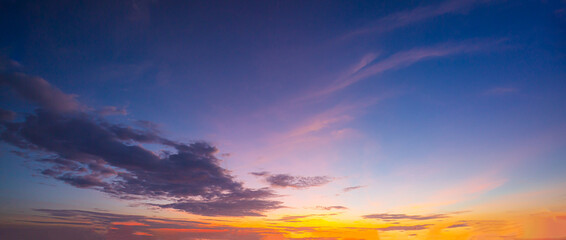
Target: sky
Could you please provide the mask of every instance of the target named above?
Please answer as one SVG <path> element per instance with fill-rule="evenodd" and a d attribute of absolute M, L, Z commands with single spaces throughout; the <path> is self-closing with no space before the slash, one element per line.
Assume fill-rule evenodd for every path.
<path fill-rule="evenodd" d="M 10 240 L 42 239 L 65 240 L 115 239 L 168 240 L 180 239 L 307 240 L 402 239 L 443 240 L 566 240 L 566 26 L 566 0 L 301 1 L 167 1 L 163 0 L 93 1 L 54 1 L 0 0 L 0 238 Z"/>

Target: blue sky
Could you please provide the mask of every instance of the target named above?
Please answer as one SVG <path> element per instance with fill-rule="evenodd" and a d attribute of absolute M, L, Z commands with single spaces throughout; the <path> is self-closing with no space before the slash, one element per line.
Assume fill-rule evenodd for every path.
<path fill-rule="evenodd" d="M 563 204 L 566 136 L 566 10 L 564 1 L 515 1 L 483 0 L 439 1 L 213 1 L 139 1 L 1 1 L 0 6 L 0 53 L 2 128 L 0 197 L 2 220 L 8 225 L 35 214 L 33 209 L 102 209 L 119 214 L 137 214 L 202 220 L 203 216 L 230 217 L 257 214 L 257 226 L 283 216 L 316 216 L 317 206 L 342 206 L 349 209 L 326 219 L 348 225 L 360 220 L 371 226 L 371 213 L 428 214 L 469 211 L 468 220 L 480 215 L 487 220 L 505 215 L 504 210 L 534 213 L 542 208 L 560 217 L 566 210 Z M 187 152 L 207 159 L 206 166 L 216 180 L 184 183 L 191 187 L 177 187 L 178 181 L 188 181 L 180 173 L 175 181 L 166 176 L 164 169 L 194 171 L 197 166 Z M 246 195 L 237 201 L 258 201 L 254 205 L 221 210 L 217 208 L 226 193 Z M 517 238 L 564 237 L 566 232 L 544 229 L 527 236 L 528 223 L 520 232 L 509 235 Z M 414 236 L 410 231 L 394 234 L 423 237 L 436 236 L 431 223 L 420 226 Z M 169 183 L 157 192 L 157 186 L 136 183 L 118 172 L 125 171 L 136 178 Z M 500 204 L 517 196 L 529 196 L 503 210 Z M 84 142 L 96 133 L 108 142 Z M 206 204 L 208 211 L 195 210 L 194 204 Z M 25 131 L 40 131 L 41 141 Z M 319 235 L 282 235 L 287 239 Z M 56 123 L 69 124 L 55 132 Z M 88 170 L 66 169 L 74 164 Z M 466 237 L 484 234 L 473 230 Z M 85 127 L 72 132 L 75 123 Z M 33 126 L 34 118 L 46 120 Z M 30 145 L 18 145 L 15 137 Z M 214 186 L 224 190 L 211 193 Z M 125 190 L 123 186 L 142 190 Z"/>

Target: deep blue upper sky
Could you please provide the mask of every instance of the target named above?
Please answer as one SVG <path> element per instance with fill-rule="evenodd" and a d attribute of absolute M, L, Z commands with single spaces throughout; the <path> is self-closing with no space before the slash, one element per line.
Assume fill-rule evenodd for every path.
<path fill-rule="evenodd" d="M 155 197 L 158 186 L 138 184 L 130 178 L 126 185 L 142 188 L 138 191 L 93 184 L 120 178 L 98 168 L 126 169 L 138 178 L 167 182 L 166 169 L 191 171 L 193 166 L 174 159 L 192 150 L 211 158 L 206 166 L 221 182 L 222 189 L 236 192 L 282 185 L 280 176 L 313 176 L 315 190 L 298 192 L 292 187 L 277 190 L 283 205 L 304 209 L 320 199 L 348 207 L 352 216 L 422 206 L 427 211 L 472 209 L 497 197 L 564 185 L 566 142 L 566 1 L 506 1 L 502 0 L 418 1 L 28 1 L 0 1 L 0 114 L 16 113 L 14 120 L 1 120 L 3 161 L 0 170 L 1 180 L 0 203 L 9 204 L 2 211 L 72 204 L 73 198 L 102 207 L 118 209 L 125 204 L 114 199 L 100 203 L 102 198 L 127 194 Z M 21 153 L 64 158 L 89 170 L 92 178 L 80 182 L 70 178 L 85 174 L 76 169 L 38 174 L 39 166 Z M 174 185 L 163 184 L 161 190 L 172 205 L 159 206 L 207 216 L 172 198 L 177 197 L 204 197 L 207 183 L 179 196 Z M 258 190 L 268 205 L 250 212 L 286 211 L 270 200 L 276 192 Z M 62 144 L 55 147 L 37 136 L 28 136 L 15 125 Z M 218 148 L 218 154 L 202 145 L 183 145 L 203 140 Z M 341 195 L 348 186 L 361 188 L 359 195 Z M 99 162 L 90 166 L 83 156 L 95 154 Z M 64 194 L 48 194 L 45 185 L 53 185 Z M 138 169 L 157 169 L 149 178 Z M 434 196 L 443 196 L 451 204 L 441 205 Z M 34 118 L 46 120 L 34 126 Z M 148 162 L 133 164 L 138 157 Z M 87 137 L 98 134 L 100 142 Z M 19 145 L 16 138 L 32 145 Z M 143 133 L 123 129 L 145 129 Z M 366 199 L 380 199 L 379 205 Z M 90 196 L 81 195 L 85 188 Z"/>

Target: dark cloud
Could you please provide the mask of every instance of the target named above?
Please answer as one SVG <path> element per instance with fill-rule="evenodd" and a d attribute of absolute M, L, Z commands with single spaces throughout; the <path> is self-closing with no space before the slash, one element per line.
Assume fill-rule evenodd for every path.
<path fill-rule="evenodd" d="M 279 234 L 277 230 L 249 228 L 242 228 L 212 225 L 204 222 L 175 219 L 149 217 L 137 215 L 116 214 L 104 212 L 79 210 L 35 209 L 36 214 L 32 217 L 39 220 L 25 220 L 20 224 L 0 225 L 0 235 L 3 239 L 10 240 L 55 239 L 59 240 L 64 239 L 84 240 L 97 239 L 115 240 L 130 239 L 172 240 L 177 239 L 212 239 L 225 240 L 232 239 L 236 236 L 243 240 L 257 240 L 262 239 L 262 233 Z"/>
<path fill-rule="evenodd" d="M 325 185 L 333 180 L 331 177 L 325 176 L 304 177 L 300 176 L 294 176 L 287 174 L 272 174 L 268 172 L 265 171 L 261 172 L 255 172 L 249 173 L 256 176 L 262 177 L 273 187 L 279 187 L 284 188 L 288 187 L 301 189 L 306 188 Z"/>
<path fill-rule="evenodd" d="M 446 227 L 449 228 L 453 228 L 464 227 L 468 227 L 469 225 L 465 223 L 461 223 L 463 224 L 456 224 Z"/>
<path fill-rule="evenodd" d="M 267 201 L 260 198 L 259 199 L 241 198 L 237 197 L 233 200 L 233 196 L 223 196 L 217 200 L 207 201 L 208 202 L 198 201 L 180 201 L 175 203 L 162 205 L 157 205 L 162 207 L 178 209 L 200 215 L 213 216 L 221 215 L 228 216 L 263 216 L 262 212 L 275 209 L 281 208 L 281 202 L 275 201 Z"/>
<path fill-rule="evenodd" d="M 277 220 L 277 221 L 294 222 L 299 222 L 295 220 L 301 219 L 313 217 L 317 217 L 334 216 L 339 214 L 337 213 L 331 213 L 329 214 L 317 214 L 299 215 L 292 215 L 284 216 L 278 219 Z"/>
<path fill-rule="evenodd" d="M 154 228 L 166 228 L 185 227 L 198 228 L 206 227 L 207 223 L 196 221 L 192 221 L 172 219 L 149 217 L 138 215 L 117 214 L 105 212 L 94 211 L 58 209 L 34 209 L 35 212 L 41 213 L 40 217 L 51 220 L 50 222 L 54 222 L 54 220 L 61 221 L 66 221 L 66 223 L 86 223 L 92 226 L 103 229 L 104 228 L 115 223 L 128 222 L 134 222 L 139 223 L 139 226 L 150 226 Z"/>
<path fill-rule="evenodd" d="M 316 209 L 323 210 L 334 210 L 332 209 L 341 210 L 346 210 L 349 208 L 342 206 L 317 206 Z"/>
<path fill-rule="evenodd" d="M 383 228 L 377 228 L 378 230 L 383 231 L 410 231 L 427 229 L 429 225 L 414 225 L 412 226 L 391 226 Z"/>
<path fill-rule="evenodd" d="M 378 219 L 388 221 L 404 219 L 407 220 L 425 220 L 436 219 L 445 218 L 449 216 L 445 214 L 424 215 L 416 215 L 396 214 L 372 214 L 370 215 L 364 215 L 363 218 L 370 219 Z"/>
<path fill-rule="evenodd" d="M 265 176 L 269 176 L 270 174 L 270 173 L 266 171 L 261 171 L 263 172 L 253 172 L 249 173 L 255 176 L 261 176 L 261 177 Z"/>
<path fill-rule="evenodd" d="M 0 108 L 0 121 L 13 121 L 16 117 L 16 113 L 12 111 L 3 109 Z"/>
<path fill-rule="evenodd" d="M 45 240 L 65 240 L 69 239 L 78 240 L 98 240 L 102 239 L 111 240 L 115 240 L 113 239 L 105 238 L 105 236 L 91 229 L 83 227 L 77 227 L 61 226 L 60 224 L 54 225 L 44 225 L 32 224 L 26 223 L 28 224 L 0 224 L 0 235 L 3 240 L 34 240 L 38 239 Z M 126 238 L 129 239 L 136 239 L 134 238 Z"/>
<path fill-rule="evenodd" d="M 250 216 L 261 216 L 263 211 L 280 208 L 282 202 L 269 200 L 276 195 L 269 189 L 247 189 L 219 165 L 219 160 L 215 155 L 218 151 L 215 147 L 205 142 L 181 143 L 162 137 L 153 124 L 140 124 L 136 127 L 110 123 L 95 113 L 79 110 L 79 104 L 72 95 L 67 95 L 40 78 L 29 77 L 25 75 L 12 74 L 2 76 L 1 82 L 9 85 L 21 95 L 41 106 L 33 113 L 27 115 L 22 122 L 14 122 L 0 121 L 1 129 L 0 140 L 26 151 L 38 153 L 46 157 L 36 160 L 43 165 L 42 174 L 64 182 L 76 187 L 95 189 L 123 199 L 153 199 L 168 200 L 169 202 L 157 206 L 177 209 L 201 215 Z M 161 152 L 155 152 L 145 148 L 143 144 L 153 144 L 161 147 Z"/>
<path fill-rule="evenodd" d="M 362 186 L 358 185 L 359 186 L 353 186 L 344 188 L 343 191 L 343 192 L 347 192 L 361 188 L 365 187 L 366 186 Z"/>
<path fill-rule="evenodd" d="M 78 110 L 80 107 L 75 95 L 64 94 L 62 91 L 55 87 L 45 80 L 39 77 L 30 76 L 22 73 L 10 73 L 8 74 L 0 74 L 0 85 L 7 85 L 24 98 L 48 110 L 56 112 L 65 112 Z"/>

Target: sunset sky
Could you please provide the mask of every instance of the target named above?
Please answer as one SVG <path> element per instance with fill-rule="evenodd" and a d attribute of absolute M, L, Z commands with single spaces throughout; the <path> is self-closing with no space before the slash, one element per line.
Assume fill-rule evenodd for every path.
<path fill-rule="evenodd" d="M 359 239 L 446 240 L 566 240 L 566 0 L 316 1 L 169 1 L 163 0 L 77 1 L 36 1 L 0 0 L 0 240 L 182 239 L 349 240 Z"/>

